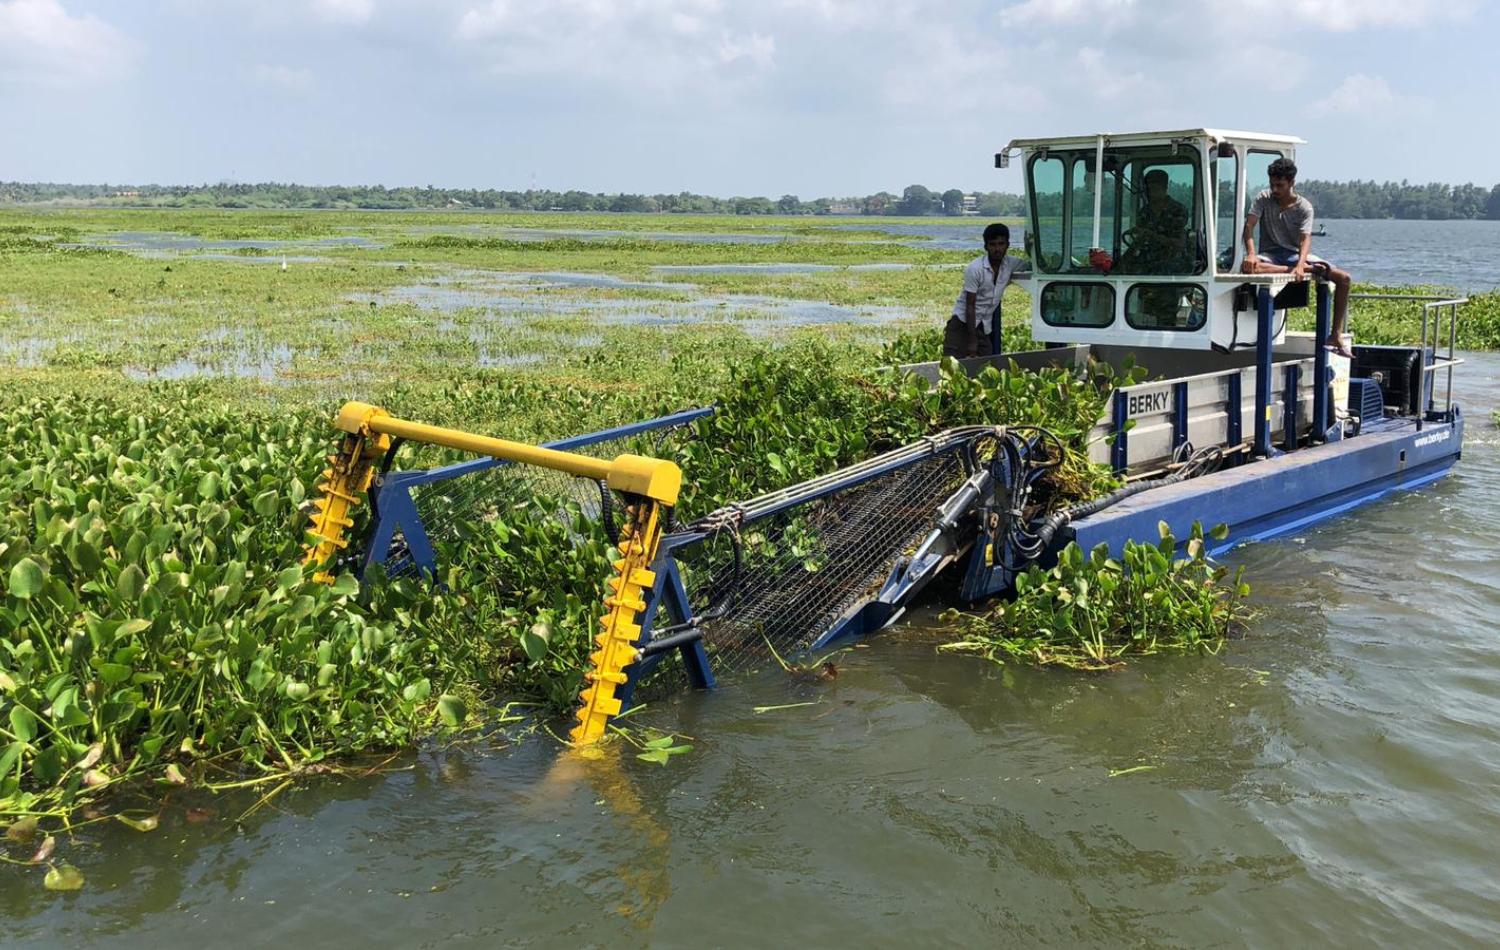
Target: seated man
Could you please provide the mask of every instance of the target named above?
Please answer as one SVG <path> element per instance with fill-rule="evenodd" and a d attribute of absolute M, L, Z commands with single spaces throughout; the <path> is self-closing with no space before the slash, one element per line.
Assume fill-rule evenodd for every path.
<path fill-rule="evenodd" d="M 1145 197 L 1138 210 L 1134 225 L 1129 232 L 1129 245 L 1120 255 L 1119 268 L 1123 274 L 1188 274 L 1192 262 L 1188 247 L 1188 213 L 1181 203 L 1171 197 L 1168 191 L 1169 177 L 1165 170 L 1158 168 L 1147 172 L 1144 177 Z"/>
<path fill-rule="evenodd" d="M 1351 275 L 1310 253 L 1311 237 L 1313 233 L 1314 209 L 1308 199 L 1295 193 L 1296 166 L 1290 159 L 1278 158 L 1268 168 L 1269 188 L 1259 193 L 1246 218 L 1243 234 L 1245 257 L 1242 269 L 1245 273 L 1291 273 L 1296 281 L 1304 280 L 1309 267 L 1335 284 L 1335 293 L 1331 333 L 1326 345 L 1344 357 L 1353 357 L 1352 351 L 1344 340 Z M 1261 251 L 1257 256 L 1255 238 L 1258 222 Z"/>

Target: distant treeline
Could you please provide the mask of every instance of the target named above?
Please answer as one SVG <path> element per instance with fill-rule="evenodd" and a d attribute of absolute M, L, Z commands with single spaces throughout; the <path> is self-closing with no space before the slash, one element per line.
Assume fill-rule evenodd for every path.
<path fill-rule="evenodd" d="M 368 186 L 308 186 L 276 183 L 181 186 L 143 185 L 88 185 L 0 182 L 0 203 L 23 204 L 50 203 L 131 207 L 409 210 L 459 208 L 522 211 L 771 214 L 946 215 L 1019 216 L 1025 212 L 1022 196 L 1000 192 L 965 192 L 956 188 L 939 191 L 920 185 L 910 185 L 899 195 L 884 191 L 861 197 L 802 199 L 797 196 L 720 198 L 683 192 L 675 194 L 608 194 L 579 191 L 466 189 Z M 1297 187 L 1313 201 L 1320 218 L 1500 219 L 1500 183 L 1489 189 L 1474 185 L 1307 181 Z"/>
<path fill-rule="evenodd" d="M 1329 218 L 1383 218 L 1444 220 L 1449 219 L 1481 219 L 1500 220 L 1500 183 L 1488 189 L 1471 183 L 1454 186 L 1437 183 L 1418 185 L 1402 182 L 1349 181 L 1343 182 L 1309 180 L 1297 183 L 1297 189 L 1313 202 L 1318 216 Z"/>

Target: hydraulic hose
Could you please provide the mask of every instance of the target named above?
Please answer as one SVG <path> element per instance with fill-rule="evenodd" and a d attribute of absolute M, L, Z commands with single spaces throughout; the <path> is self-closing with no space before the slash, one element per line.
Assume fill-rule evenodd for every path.
<path fill-rule="evenodd" d="M 1177 483 L 1217 470 L 1224 454 L 1219 446 L 1212 446 L 1194 452 L 1190 443 L 1184 443 L 1175 454 L 1182 464 L 1178 471 L 1167 476 L 1130 483 L 1109 494 L 1074 505 L 1045 517 L 1032 532 L 1026 548 L 1038 555 L 1050 544 L 1057 532 L 1072 521 L 1097 513 L 1141 492 Z"/>

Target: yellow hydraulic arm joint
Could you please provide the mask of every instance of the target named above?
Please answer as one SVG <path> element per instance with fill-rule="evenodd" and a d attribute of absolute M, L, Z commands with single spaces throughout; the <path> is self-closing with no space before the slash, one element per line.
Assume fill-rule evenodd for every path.
<path fill-rule="evenodd" d="M 667 511 L 676 503 L 681 485 L 681 470 L 672 462 L 629 454 L 607 460 L 393 418 L 383 409 L 358 401 L 344 404 L 334 423 L 345 434 L 318 486 L 323 495 L 316 501 L 304 564 L 319 566 L 315 580 L 332 582 L 326 566 L 348 543 L 344 533 L 352 524 L 351 512 L 373 479 L 375 460 L 390 448 L 393 438 L 449 447 L 520 464 L 530 464 L 605 483 L 628 498 L 626 523 L 621 532 L 616 576 L 609 581 L 611 593 L 605 598 L 606 613 L 582 694 L 578 725 L 570 733 L 574 742 L 589 743 L 603 736 L 608 719 L 621 710 L 614 690 L 627 680 L 622 669 L 634 660 L 644 594 L 654 585 L 655 574 L 649 569 L 656 556 Z"/>
<path fill-rule="evenodd" d="M 320 583 L 333 583 L 333 578 L 327 569 L 339 552 L 349 545 L 344 532 L 353 525 L 352 511 L 368 488 L 373 478 L 375 460 L 390 447 L 390 438 L 382 435 L 355 431 L 342 435 L 337 453 L 328 456 L 329 466 L 323 471 L 317 486 L 321 495 L 314 501 L 303 565 L 318 567 L 312 578 Z"/>

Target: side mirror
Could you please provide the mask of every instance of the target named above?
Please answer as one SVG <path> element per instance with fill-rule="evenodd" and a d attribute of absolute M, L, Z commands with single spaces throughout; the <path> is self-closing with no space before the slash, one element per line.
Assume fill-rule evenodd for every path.
<path fill-rule="evenodd" d="M 1236 157 L 1236 151 L 1233 142 L 1222 141 L 1217 144 L 1216 152 L 1217 158 L 1232 159 Z"/>
<path fill-rule="evenodd" d="M 994 158 L 996 168 L 1008 168 L 1010 163 L 1008 151 L 996 152 Z"/>

